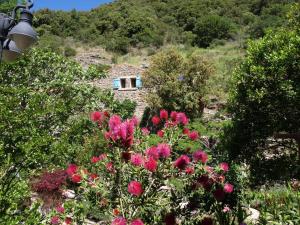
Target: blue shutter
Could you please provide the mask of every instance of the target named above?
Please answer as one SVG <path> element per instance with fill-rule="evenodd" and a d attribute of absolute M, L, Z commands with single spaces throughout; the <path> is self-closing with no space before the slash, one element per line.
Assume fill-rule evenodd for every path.
<path fill-rule="evenodd" d="M 113 89 L 119 89 L 120 87 L 120 79 L 118 78 L 114 79 L 113 80 Z"/>
<path fill-rule="evenodd" d="M 137 76 L 136 79 L 136 87 L 138 88 L 142 88 L 142 81 L 140 76 Z"/>

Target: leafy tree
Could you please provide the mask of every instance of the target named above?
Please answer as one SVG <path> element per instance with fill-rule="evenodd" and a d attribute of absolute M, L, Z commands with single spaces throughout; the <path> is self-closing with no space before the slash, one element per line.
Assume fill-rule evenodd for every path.
<path fill-rule="evenodd" d="M 194 32 L 197 36 L 194 43 L 200 47 L 208 47 L 214 39 L 227 39 L 231 37 L 232 26 L 231 21 L 227 19 L 216 15 L 211 15 L 213 16 L 206 16 L 202 18 L 199 19 L 195 26 L 194 31 Z"/>
<path fill-rule="evenodd" d="M 164 108 L 170 111 L 175 110 L 180 111 L 184 111 L 189 115 L 193 117 L 201 115 L 204 108 L 203 98 L 205 91 L 205 87 L 206 81 L 212 72 L 212 69 L 208 62 L 199 55 L 193 55 L 189 58 L 185 60 L 175 49 L 168 49 L 157 54 L 152 58 L 150 67 L 143 75 L 144 86 L 149 89 L 149 93 L 147 97 L 147 100 L 150 106 L 154 109 Z"/>
<path fill-rule="evenodd" d="M 285 30 L 287 29 L 276 32 L 270 32 L 262 39 L 258 41 L 252 41 L 249 45 L 246 58 L 237 71 L 234 78 L 235 82 L 230 103 L 230 110 L 233 115 L 232 126 L 226 130 L 227 137 L 227 146 L 231 158 L 245 160 L 249 162 L 254 161 L 259 157 L 268 146 L 266 146 L 267 138 L 295 139 L 298 144 L 300 158 L 300 120 L 300 110 L 299 106 L 300 98 L 300 81 L 299 77 L 300 69 L 300 36 L 293 30 Z"/>
<path fill-rule="evenodd" d="M 5 13 L 7 13 L 11 11 L 16 5 L 18 1 L 16 0 L 0 0 L 0 12 Z"/>

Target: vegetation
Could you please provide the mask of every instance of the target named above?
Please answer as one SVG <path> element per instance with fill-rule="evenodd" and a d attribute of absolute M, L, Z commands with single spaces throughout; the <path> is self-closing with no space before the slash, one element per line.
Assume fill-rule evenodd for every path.
<path fill-rule="evenodd" d="M 54 53 L 43 50 L 34 49 L 16 63 L 10 64 L 2 64 L 0 68 L 0 93 L 1 105 L 0 114 L 1 122 L 0 129 L 1 133 L 0 142 L 0 173 L 1 177 L 0 184 L 1 188 L 0 195 L 0 214 L 4 213 L 9 207 L 17 207 L 16 203 L 26 195 L 26 186 L 24 186 L 29 175 L 40 169 L 52 167 L 54 160 L 57 166 L 66 161 L 71 161 L 81 147 L 85 134 L 91 125 L 85 117 L 93 109 L 99 108 L 100 101 L 108 108 L 125 116 L 132 115 L 135 106 L 129 100 L 124 103 L 116 101 L 110 93 L 104 93 L 84 83 L 85 73 L 78 64 Z"/>
<path fill-rule="evenodd" d="M 277 32 L 268 33 L 263 39 L 249 43 L 249 45 L 246 58 L 237 71 L 234 78 L 235 84 L 230 103 L 230 110 L 233 114 L 232 126 L 228 128 L 225 132 L 231 135 L 226 137 L 230 157 L 234 160 L 238 158 L 243 161 L 252 162 L 257 165 L 257 160 L 265 157 L 266 151 L 272 149 L 276 151 L 282 146 L 285 146 L 282 151 L 288 151 L 291 157 L 295 157 L 299 148 L 299 119 L 300 113 L 298 105 L 300 93 L 299 67 L 300 43 L 300 35 L 294 30 L 289 30 L 285 29 Z M 295 139 L 296 143 L 289 141 Z M 288 152 L 280 152 L 285 155 Z"/>
<path fill-rule="evenodd" d="M 290 186 L 286 187 L 282 186 L 276 186 L 278 187 L 266 188 L 262 189 L 252 192 L 247 192 L 245 195 L 246 202 L 253 208 L 258 210 L 261 212 L 261 216 L 258 223 L 265 225 L 270 224 L 298 224 L 300 221 L 300 214 L 299 207 L 300 199 L 299 190 L 299 186 Z"/>
<path fill-rule="evenodd" d="M 0 0 L 0 12 L 8 13 L 9 12 L 16 6 L 17 0 Z"/>
<path fill-rule="evenodd" d="M 206 88 L 205 84 L 212 71 L 211 65 L 199 55 L 192 55 L 188 60 L 184 60 L 182 56 L 174 49 L 170 49 L 161 52 L 153 56 L 151 62 L 149 69 L 147 69 L 143 75 L 144 86 L 149 89 L 147 99 L 149 106 L 156 110 L 163 107 L 169 111 L 185 111 L 190 116 L 194 117 L 201 116 L 204 108 L 203 96 Z"/>
<path fill-rule="evenodd" d="M 296 0 L 118 0 L 86 12 L 41 10 L 35 13 L 34 24 L 40 36 L 37 46 L 13 64 L 0 64 L 0 224 L 80 224 L 89 220 L 113 225 L 176 224 L 224 225 L 243 224 L 299 224 L 300 185 L 299 178 L 299 123 L 300 5 Z M 148 91 L 147 99 L 150 107 L 145 112 L 141 122 L 133 115 L 137 104 L 127 99 L 123 101 L 115 100 L 113 92 L 100 90 L 90 84 L 107 76 L 110 65 L 99 64 L 91 65 L 85 70 L 70 58 L 83 51 L 77 47 L 86 42 L 96 52 L 101 46 L 111 51 L 113 63 L 127 62 L 147 65 L 151 55 L 149 67 L 143 75 L 143 88 Z M 15 6 L 16 0 L 0 0 L 0 10 L 7 13 Z M 250 215 L 253 210 L 258 210 L 259 216 L 256 221 Z"/>
<path fill-rule="evenodd" d="M 48 9 L 42 10 L 35 13 L 36 18 L 34 24 L 38 29 L 42 39 L 51 39 L 54 35 L 62 38 L 71 37 L 78 41 L 87 42 L 91 44 L 96 44 L 104 46 L 109 50 L 125 53 L 132 47 L 142 47 L 151 46 L 158 47 L 170 43 L 181 43 L 194 45 L 202 47 L 208 47 L 215 39 L 239 39 L 240 36 L 257 38 L 264 35 L 267 29 L 283 26 L 287 23 L 286 14 L 292 4 L 295 0 L 288 0 L 284 1 L 278 0 L 246 0 L 242 1 L 236 0 L 188 0 L 184 1 L 178 0 L 155 1 L 143 0 L 123 0 L 104 5 L 88 12 L 79 12 L 74 10 L 70 12 L 56 11 L 52 11 Z"/>
<path fill-rule="evenodd" d="M 91 150 L 92 156 L 87 162 L 79 158 L 80 165 L 69 165 L 64 176 L 58 175 L 59 171 L 52 173 L 66 181 L 65 175 L 70 182 L 68 185 L 75 187 L 75 194 L 81 197 L 81 202 L 75 199 L 60 203 L 61 207 L 66 206 L 64 211 L 57 208 L 49 215 L 49 221 L 58 220 L 64 220 L 68 214 L 76 213 L 71 220 L 75 223 L 82 223 L 85 218 L 92 218 L 97 221 L 115 224 L 119 221 L 127 221 L 133 225 L 133 221 L 138 221 L 142 224 L 174 224 L 170 221 L 180 220 L 184 224 L 202 223 L 206 220 L 217 221 L 221 224 L 228 224 L 235 221 L 235 217 L 226 218 L 226 212 L 222 211 L 226 204 L 233 211 L 236 207 L 231 203 L 234 186 L 224 179 L 229 169 L 227 163 L 216 164 L 214 171 L 205 169 L 212 161 L 208 160 L 208 148 L 199 141 L 199 137 L 192 135 L 195 131 L 182 137 L 182 132 L 187 124 L 187 119 L 184 113 L 174 112 L 170 115 L 163 109 L 160 114 L 161 124 L 174 124 L 163 129 L 164 135 L 155 146 L 149 145 L 149 134 L 145 133 L 146 127 L 142 130 L 137 127 L 136 119 L 123 121 L 116 115 L 112 115 L 109 119 L 103 112 L 96 112 L 92 113 L 92 119 L 96 124 L 93 139 L 101 140 L 101 143 L 96 141 L 85 150 L 88 155 Z M 50 173 L 41 175 L 39 182 L 33 186 L 38 188 L 39 194 L 44 190 L 54 189 L 52 183 L 63 189 L 66 188 L 62 182 L 58 182 L 56 178 L 51 184 Z M 202 146 L 203 150 L 183 154 L 178 146 L 179 143 L 184 143 L 188 141 L 196 142 Z M 199 213 L 191 214 L 191 208 Z M 242 222 L 242 218 L 236 218 L 236 222 Z M 49 184 L 44 185 L 46 177 Z M 84 210 L 77 210 L 82 207 L 84 202 Z M 102 144 L 101 150 L 97 147 Z M 102 132 L 97 132 L 98 128 Z M 199 187 L 203 186 L 204 190 Z"/>

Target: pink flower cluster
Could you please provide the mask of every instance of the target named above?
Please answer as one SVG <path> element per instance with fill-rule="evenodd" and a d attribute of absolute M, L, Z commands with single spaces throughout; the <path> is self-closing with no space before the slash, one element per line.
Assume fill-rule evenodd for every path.
<path fill-rule="evenodd" d="M 114 142 L 121 141 L 122 146 L 125 147 L 129 147 L 133 144 L 134 138 L 134 134 L 135 128 L 138 124 L 138 122 L 136 118 L 135 117 L 130 120 L 125 120 L 127 121 L 122 122 L 121 118 L 117 115 L 113 115 L 109 120 L 109 131 L 105 133 L 105 135 L 106 139 L 111 140 Z"/>
<path fill-rule="evenodd" d="M 64 224 L 68 225 L 72 223 L 72 218 L 68 217 L 66 217 L 64 216 L 65 210 L 63 206 L 62 205 L 58 205 L 55 209 L 57 214 L 59 215 L 52 216 L 51 219 L 50 223 L 54 225 L 61 224 L 61 221 L 63 221 L 60 217 L 65 218 L 64 221 Z"/>
<path fill-rule="evenodd" d="M 106 120 L 109 116 L 109 113 L 106 111 L 102 112 L 96 111 L 94 112 L 92 112 L 90 116 L 92 121 L 95 122 L 99 123 L 97 124 L 100 125 L 101 125 L 105 119 Z"/>
<path fill-rule="evenodd" d="M 115 218 L 112 222 L 111 225 L 127 225 L 127 221 L 126 219 L 122 217 L 117 217 L 119 218 Z M 140 219 L 136 219 L 134 220 L 129 224 L 132 225 L 144 225 L 143 221 Z"/>
<path fill-rule="evenodd" d="M 138 167 L 143 166 L 144 166 L 145 169 L 151 172 L 155 172 L 157 168 L 159 158 L 167 158 L 171 156 L 171 148 L 168 144 L 162 143 L 155 146 L 153 146 L 145 150 L 145 157 L 144 155 L 140 153 L 136 153 L 131 155 L 130 161 L 133 165 Z"/>
<path fill-rule="evenodd" d="M 77 172 L 78 168 L 75 164 L 70 164 L 66 170 L 66 171 L 68 175 L 72 181 L 72 182 L 76 183 L 80 183 L 82 179 L 81 174 L 80 176 Z"/>
<path fill-rule="evenodd" d="M 223 201 L 227 195 L 234 191 L 234 186 L 225 181 L 225 175 L 229 170 L 229 165 L 224 162 L 220 163 L 217 167 L 212 167 L 208 166 L 209 157 L 205 151 L 201 149 L 191 152 L 192 148 L 187 149 L 184 154 L 174 157 L 175 153 L 176 145 L 172 145 L 174 139 L 168 140 L 165 139 L 175 136 L 179 140 L 186 140 L 199 141 L 201 135 L 196 131 L 190 131 L 187 127 L 189 120 L 184 112 L 171 112 L 170 114 L 165 110 L 161 110 L 159 115 L 153 116 L 151 120 L 153 125 L 156 126 L 155 130 L 160 138 L 161 143 L 154 146 L 148 147 L 143 152 L 137 147 L 138 151 L 134 152 L 136 146 L 144 146 L 142 140 L 148 140 L 146 136 L 150 134 L 149 128 L 142 128 L 136 133 L 136 137 L 140 137 L 140 140 L 134 139 L 135 129 L 137 129 L 138 121 L 134 118 L 123 121 L 119 115 L 112 115 L 111 117 L 101 112 L 95 112 L 91 114 L 92 121 L 97 122 L 104 133 L 105 137 L 111 148 L 116 147 L 117 150 L 97 156 L 93 156 L 90 161 L 95 173 L 84 172 L 78 168 L 75 164 L 70 164 L 66 170 L 66 174 L 73 183 L 83 183 L 86 181 L 95 185 L 102 180 L 102 174 L 99 173 L 104 171 L 103 175 L 109 177 L 108 180 L 117 176 L 121 171 L 119 167 L 122 163 L 127 173 L 131 169 L 135 175 L 128 181 L 126 176 L 127 196 L 136 200 L 147 198 L 147 194 L 151 187 L 146 187 L 147 182 L 143 182 L 144 178 L 138 176 L 139 172 L 147 173 L 152 177 L 159 176 L 159 178 L 177 177 L 184 176 L 184 180 L 189 181 L 188 185 L 192 185 L 193 189 L 202 188 L 214 197 L 216 201 Z M 113 214 L 116 218 L 112 220 L 111 225 L 143 225 L 144 223 L 140 218 L 130 219 L 117 216 L 126 215 L 123 211 L 121 215 L 118 209 L 114 209 Z M 176 216 L 171 213 L 165 216 L 165 224 L 176 224 Z M 51 221 L 52 224 L 57 224 L 62 222 L 59 216 L 54 216 Z M 61 214 L 65 212 L 63 205 L 56 207 L 57 213 Z M 99 170 L 99 166 L 103 166 L 104 170 Z M 174 132 L 179 134 L 173 135 Z M 160 174 L 161 172 L 166 174 Z"/>
<path fill-rule="evenodd" d="M 226 194 L 230 194 L 234 191 L 234 187 L 232 184 L 228 183 L 224 183 L 225 179 L 225 177 L 224 173 L 226 173 L 229 169 L 229 167 L 227 163 L 222 163 L 218 166 L 222 167 L 222 166 L 226 169 L 221 169 L 222 172 L 220 173 L 215 170 L 211 167 L 206 166 L 205 169 L 207 172 L 207 174 L 204 174 L 199 177 L 198 176 L 196 187 L 198 186 L 198 185 L 203 187 L 206 191 L 212 191 L 212 193 L 214 197 L 217 201 L 223 201 L 226 196 Z M 212 188 L 215 187 L 214 189 Z"/>
<path fill-rule="evenodd" d="M 170 114 L 171 121 L 169 121 L 169 115 L 167 111 L 163 109 L 162 109 L 159 114 L 159 116 L 155 115 L 156 116 L 153 116 L 151 120 L 154 126 L 157 126 L 164 121 L 165 121 L 165 126 L 167 127 L 171 126 L 178 125 L 182 124 L 183 126 L 187 125 L 189 121 L 185 113 L 172 111 Z"/>

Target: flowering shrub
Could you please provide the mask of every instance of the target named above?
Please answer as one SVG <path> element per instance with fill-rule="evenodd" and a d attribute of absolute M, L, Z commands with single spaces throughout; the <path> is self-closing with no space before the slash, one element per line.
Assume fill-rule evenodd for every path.
<path fill-rule="evenodd" d="M 66 170 L 69 182 L 71 182 L 77 196 L 73 201 L 66 202 L 69 210 L 63 210 L 60 206 L 51 214 L 50 223 L 56 224 L 66 218 L 73 217 L 72 221 L 79 222 L 85 218 L 91 217 L 90 210 L 94 210 L 101 212 L 101 218 L 97 219 L 110 224 L 118 225 L 165 224 L 213 224 L 217 219 L 219 214 L 227 213 L 231 207 L 226 204 L 226 200 L 234 190 L 234 186 L 226 181 L 225 176 L 229 169 L 229 165 L 224 162 L 218 165 L 209 165 L 210 161 L 209 150 L 206 145 L 202 143 L 200 135 L 195 131 L 189 131 L 186 127 L 189 120 L 183 112 L 173 112 L 169 113 L 165 110 L 161 110 L 160 114 L 152 119 L 153 125 L 162 127 L 161 132 L 165 135 L 157 134 L 151 134 L 148 128 L 139 128 L 136 117 L 122 121 L 118 115 L 106 116 L 101 112 L 95 112 L 91 114 L 91 118 L 106 139 L 107 145 L 100 155 L 93 155 L 89 162 L 83 165 L 70 164 Z M 193 152 L 186 151 L 178 148 L 180 143 L 188 143 L 197 142 L 203 147 Z M 75 214 L 76 208 L 85 201 L 85 206 L 91 209 L 82 211 L 81 215 Z M 149 135 L 159 135 L 159 141 L 156 145 L 149 144 Z"/>

